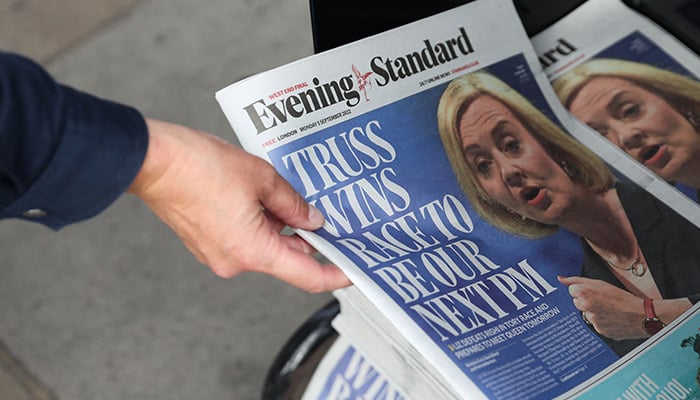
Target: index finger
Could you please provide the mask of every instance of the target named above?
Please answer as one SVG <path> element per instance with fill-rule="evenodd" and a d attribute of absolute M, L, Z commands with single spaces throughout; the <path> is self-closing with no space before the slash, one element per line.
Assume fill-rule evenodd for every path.
<path fill-rule="evenodd" d="M 574 284 L 583 283 L 589 279 L 578 276 L 571 276 L 567 277 L 559 275 L 558 274 L 557 278 L 559 282 L 567 286 L 570 286 Z"/>

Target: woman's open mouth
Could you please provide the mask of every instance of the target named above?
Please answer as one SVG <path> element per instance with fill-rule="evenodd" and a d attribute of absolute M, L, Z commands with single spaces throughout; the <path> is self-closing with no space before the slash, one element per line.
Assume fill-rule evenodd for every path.
<path fill-rule="evenodd" d="M 526 202 L 531 205 L 536 205 L 540 203 L 544 197 L 544 190 L 537 188 L 527 188 L 523 191 L 522 195 Z"/>
<path fill-rule="evenodd" d="M 641 160 L 645 165 L 652 165 L 659 161 L 665 152 L 666 146 L 657 144 L 657 145 L 646 146 L 638 153 Z"/>

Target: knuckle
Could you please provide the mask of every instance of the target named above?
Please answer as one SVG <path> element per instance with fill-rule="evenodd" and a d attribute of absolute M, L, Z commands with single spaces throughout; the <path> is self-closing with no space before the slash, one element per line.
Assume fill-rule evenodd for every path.
<path fill-rule="evenodd" d="M 262 192 L 268 194 L 273 194 L 276 192 L 276 188 L 278 187 L 280 178 L 274 169 L 266 162 L 262 160 L 258 160 L 256 165 L 253 166 L 256 175 L 256 179 Z"/>

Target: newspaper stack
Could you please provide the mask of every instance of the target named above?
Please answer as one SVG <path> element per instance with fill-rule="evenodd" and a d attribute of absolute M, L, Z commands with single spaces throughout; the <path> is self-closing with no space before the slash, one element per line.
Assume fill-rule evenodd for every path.
<path fill-rule="evenodd" d="M 425 359 L 417 349 L 411 345 L 401 333 L 357 288 L 352 287 L 334 292 L 340 303 L 342 312 L 333 321 L 333 327 L 347 340 L 355 346 L 385 379 L 391 382 L 403 393 L 408 393 L 412 399 L 434 398 L 439 399 L 459 399 L 459 396 L 436 368 Z"/>
<path fill-rule="evenodd" d="M 345 336 L 339 336 L 322 359 L 302 396 L 302 400 L 327 399 L 382 399 L 403 400 L 407 398 L 387 377 L 377 370 L 376 365 L 369 360 Z"/>
<path fill-rule="evenodd" d="M 698 359 L 692 350 L 700 323 L 696 303 L 700 298 L 700 213 L 695 199 L 700 155 L 700 102 L 694 72 L 700 71 L 697 59 L 653 24 L 612 0 L 592 0 L 539 37 L 536 53 L 510 0 L 479 0 L 435 16 L 242 80 L 219 91 L 215 96 L 245 149 L 269 161 L 327 220 L 322 230 L 298 233 L 347 274 L 355 288 L 337 292 L 342 311 L 334 324 L 354 353 L 352 383 L 328 379 L 338 398 L 540 399 L 545 398 L 698 398 Z M 602 95 L 593 89 L 614 90 L 611 82 L 576 89 L 567 97 L 552 88 L 566 71 L 599 53 L 611 58 L 617 52 L 657 60 L 686 76 L 683 84 L 665 85 L 680 93 L 665 103 L 653 84 Z M 619 48 L 615 44 L 636 32 L 640 34 Z M 607 114 L 616 105 L 617 121 Z M 623 129 L 623 123 L 634 123 L 634 129 Z M 651 117 L 653 125 L 641 127 Z"/>

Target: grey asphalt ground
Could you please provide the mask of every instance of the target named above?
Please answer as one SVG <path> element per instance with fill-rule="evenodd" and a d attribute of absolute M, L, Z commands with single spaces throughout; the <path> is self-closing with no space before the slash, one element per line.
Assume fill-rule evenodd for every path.
<path fill-rule="evenodd" d="M 194 259 L 170 230 L 133 196 L 125 195 L 97 218 L 56 231 L 22 221 L 0 221 L 0 338 L 25 367 L 61 400 L 258 399 L 266 371 L 288 336 L 312 313 L 331 298 L 331 294 L 311 295 L 262 275 L 248 274 L 229 280 L 220 279 Z M 137 107 L 147 116 L 189 125 L 235 141 L 235 137 L 213 96 L 215 91 L 239 79 L 313 53 L 308 4 L 307 0 L 204 0 L 139 0 L 118 16 L 100 24 L 88 34 L 42 61 L 56 79 L 82 90 Z M 57 33 L 70 27 L 70 20 L 43 18 L 44 30 Z M 20 10 L 35 0 L 1 0 L 1 13 Z M 31 23 L 16 29 L 27 29 L 28 34 L 41 27 Z M 100 0 L 109 8 L 110 0 Z"/>

